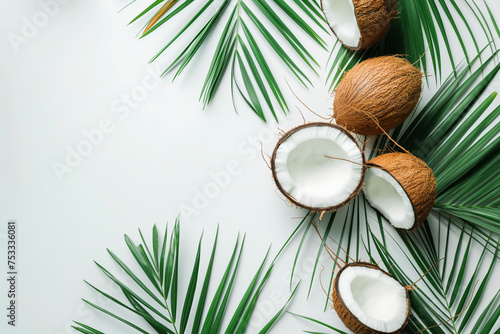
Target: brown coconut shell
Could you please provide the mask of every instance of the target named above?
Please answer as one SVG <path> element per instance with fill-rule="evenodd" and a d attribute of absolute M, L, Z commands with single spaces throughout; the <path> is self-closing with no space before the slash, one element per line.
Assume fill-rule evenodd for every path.
<path fill-rule="evenodd" d="M 408 196 L 412 204 L 415 217 L 415 224 L 409 230 L 416 230 L 427 218 L 434 205 L 436 196 L 436 180 L 431 168 L 426 165 L 425 162 L 409 153 L 387 153 L 374 158 L 369 161 L 367 165 L 383 169 L 397 180 Z"/>
<path fill-rule="evenodd" d="M 394 279 L 391 275 L 381 269 L 377 266 L 370 263 L 362 262 L 354 262 L 346 265 L 337 273 L 333 285 L 332 299 L 334 308 L 339 317 L 348 329 L 357 334 L 387 334 L 387 333 L 378 331 L 362 323 L 346 306 L 339 292 L 339 279 L 344 270 L 349 267 L 364 267 L 380 271 L 386 275 Z M 408 323 L 410 315 L 410 306 L 409 291 L 405 287 L 407 304 L 407 311 L 405 321 L 401 328 L 396 331 L 389 333 L 392 334 L 396 334 L 401 333 Z"/>
<path fill-rule="evenodd" d="M 335 92 L 334 105 L 334 116 L 336 123 L 355 133 L 362 135 L 376 135 L 387 132 L 403 123 L 415 108 L 419 100 L 422 88 L 422 73 L 405 59 L 394 56 L 382 56 L 363 61 L 355 66 L 344 75 Z"/>
<path fill-rule="evenodd" d="M 280 192 L 294 205 L 315 212 L 335 211 L 350 202 L 359 192 L 362 188 L 367 168 L 364 152 L 359 145 L 353 135 L 340 126 L 334 124 L 323 122 L 311 122 L 296 127 L 288 131 L 280 138 L 274 149 L 271 159 L 271 164 L 272 176 L 275 183 Z M 287 140 L 292 135 L 296 132 L 309 127 L 319 127 L 321 126 L 328 126 L 339 130 L 349 137 L 358 147 L 361 153 L 363 166 L 361 178 L 359 183 L 354 192 L 344 201 L 338 205 L 327 207 L 313 207 L 302 204 L 287 192 L 283 188 L 277 178 L 275 161 L 278 150 L 281 144 Z"/>
<path fill-rule="evenodd" d="M 359 44 L 357 47 L 346 45 L 339 39 L 346 47 L 354 51 L 367 48 L 372 46 L 380 40 L 387 32 L 393 20 L 397 15 L 397 10 L 398 0 L 352 0 L 356 18 L 361 37 Z M 323 1 L 327 0 L 321 0 L 321 6 L 324 12 Z M 335 31 L 331 29 L 335 35 L 338 37 Z"/>

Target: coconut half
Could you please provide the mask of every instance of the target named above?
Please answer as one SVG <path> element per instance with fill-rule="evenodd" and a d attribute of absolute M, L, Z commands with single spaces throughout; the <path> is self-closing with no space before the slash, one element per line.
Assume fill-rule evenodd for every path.
<path fill-rule="evenodd" d="M 394 56 L 382 56 L 366 60 L 356 65 L 344 75 L 335 91 L 334 106 L 334 117 L 337 123 L 348 130 L 361 135 L 376 135 L 387 132 L 403 123 L 415 108 L 420 98 L 422 87 L 422 73 L 405 59 Z"/>
<path fill-rule="evenodd" d="M 436 181 L 432 171 L 423 161 L 408 153 L 389 153 L 376 157 L 368 162 L 369 167 L 366 174 L 365 183 L 365 193 L 368 203 L 396 228 L 413 230 L 417 228 L 424 222 L 434 205 L 436 194 Z"/>
<path fill-rule="evenodd" d="M 387 273 L 373 264 L 361 262 L 349 263 L 341 269 L 335 277 L 332 296 L 334 308 L 346 327 L 357 334 L 400 333 L 408 323 L 410 312 L 410 301 L 407 289 Z"/>
<path fill-rule="evenodd" d="M 357 50 L 367 48 L 373 45 L 385 35 L 397 13 L 397 6 L 398 0 L 322 0 L 321 5 L 328 23 L 331 29 L 340 41 L 347 47 L 353 50 Z"/>
<path fill-rule="evenodd" d="M 282 194 L 295 205 L 314 211 L 330 211 L 338 209 L 349 202 L 358 193 L 362 186 L 366 169 L 364 154 L 354 137 L 343 128 L 329 123 L 309 123 L 297 127 L 286 133 L 278 142 L 271 158 L 271 166 L 273 177 L 278 188 Z"/>

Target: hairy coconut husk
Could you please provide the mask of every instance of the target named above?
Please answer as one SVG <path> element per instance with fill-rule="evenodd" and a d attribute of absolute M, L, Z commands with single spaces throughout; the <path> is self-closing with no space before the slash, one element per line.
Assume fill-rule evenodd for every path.
<path fill-rule="evenodd" d="M 425 162 L 409 153 L 401 153 L 389 153 L 381 155 L 372 159 L 368 163 L 369 166 L 374 166 L 382 169 L 390 174 L 397 180 L 408 196 L 412 204 L 415 217 L 415 225 L 409 230 L 416 230 L 425 221 L 434 205 L 436 196 L 436 180 L 431 168 L 426 165 Z"/>
<path fill-rule="evenodd" d="M 283 188 L 277 178 L 275 161 L 278 150 L 281 144 L 288 138 L 296 132 L 307 127 L 324 126 L 328 126 L 340 130 L 357 144 L 356 139 L 350 133 L 340 126 L 334 124 L 322 122 L 310 122 L 293 128 L 287 132 L 281 137 L 276 145 L 272 155 L 270 163 L 271 163 L 272 176 L 275 183 L 280 192 L 284 195 L 289 202 L 296 206 L 316 212 L 322 212 L 335 211 L 350 202 L 359 192 L 362 189 L 367 167 L 364 152 L 359 146 L 363 163 L 363 168 L 359 184 L 355 190 L 346 200 L 339 204 L 334 206 L 317 208 L 305 205 L 298 201 L 286 191 Z"/>
<path fill-rule="evenodd" d="M 376 135 L 387 132 L 401 124 L 412 112 L 418 103 L 422 88 L 422 73 L 405 59 L 394 56 L 383 56 L 366 60 L 358 64 L 345 74 L 336 89 L 334 101 L 334 116 L 336 123 L 355 133 L 362 135 Z"/>
<path fill-rule="evenodd" d="M 339 280 L 342 273 L 346 268 L 355 266 L 360 267 L 364 267 L 380 271 L 386 275 L 394 279 L 391 275 L 381 269 L 377 266 L 370 263 L 362 262 L 354 262 L 346 265 L 337 273 L 333 285 L 332 299 L 334 308 L 339 317 L 348 329 L 357 334 L 384 334 L 384 332 L 377 331 L 361 322 L 346 306 L 339 292 Z M 408 323 L 410 315 L 410 302 L 408 290 L 406 289 L 407 310 L 406 319 L 401 328 L 396 331 L 389 333 L 392 334 L 397 334 L 401 333 Z"/>
<path fill-rule="evenodd" d="M 398 0 L 353 0 L 356 15 L 361 34 L 361 41 L 358 49 L 362 49 L 370 47 L 380 40 L 387 32 L 391 24 L 392 20 L 396 17 Z"/>
<path fill-rule="evenodd" d="M 354 51 L 367 48 L 372 46 L 380 40 L 387 32 L 393 20 L 397 15 L 397 10 L 398 0 L 352 0 L 357 23 L 361 36 L 358 46 L 354 46 L 345 44 L 339 39 L 346 47 Z M 323 2 L 328 0 L 321 0 L 321 6 L 324 12 Z M 331 29 L 336 36 L 338 37 L 335 31 Z"/>

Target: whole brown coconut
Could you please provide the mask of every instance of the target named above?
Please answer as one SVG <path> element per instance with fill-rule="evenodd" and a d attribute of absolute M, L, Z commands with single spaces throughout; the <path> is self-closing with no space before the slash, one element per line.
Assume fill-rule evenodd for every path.
<path fill-rule="evenodd" d="M 367 48 L 373 45 L 377 42 L 387 33 L 392 21 L 397 15 L 397 10 L 398 0 L 321 0 L 321 5 L 326 18 L 332 31 L 343 44 L 350 49 L 357 50 Z"/>
<path fill-rule="evenodd" d="M 337 273 L 333 285 L 332 299 L 334 308 L 339 317 L 348 329 L 357 334 L 381 334 L 386 333 L 397 334 L 402 332 L 408 323 L 410 314 L 410 301 L 407 287 L 402 286 L 400 282 L 396 281 L 392 276 L 378 267 L 370 263 L 360 262 L 354 262 L 346 265 Z M 351 271 L 359 269 L 366 271 L 372 270 L 380 277 L 387 281 L 391 282 L 394 287 L 399 290 L 398 292 L 403 294 L 405 299 L 404 302 L 406 310 L 405 314 L 400 314 L 400 325 L 398 329 L 390 331 L 383 331 L 372 328 L 367 323 L 366 319 L 362 320 L 355 315 L 356 312 L 350 309 L 348 304 L 352 304 L 353 300 L 344 300 L 354 293 L 352 291 L 346 292 L 345 297 L 342 296 L 342 292 L 339 283 L 342 276 L 346 271 Z M 351 289 L 357 288 L 359 290 L 365 289 L 366 293 L 376 293 L 380 291 L 372 291 L 365 287 L 370 285 L 369 280 L 365 279 L 365 285 L 359 284 L 352 284 Z M 376 297 L 384 299 L 383 294 Z"/>
<path fill-rule="evenodd" d="M 394 56 L 383 56 L 366 60 L 358 64 L 345 74 L 338 86 L 335 93 L 334 104 L 334 116 L 336 123 L 353 132 L 362 135 L 376 135 L 387 132 L 401 124 L 412 112 L 418 103 L 422 87 L 422 73 L 405 59 Z"/>
<path fill-rule="evenodd" d="M 387 153 L 371 159 L 368 163 L 370 167 L 368 171 L 365 186 L 365 192 L 367 199 L 373 207 L 379 211 L 390 223 L 394 225 L 397 219 L 394 217 L 390 217 L 396 209 L 400 210 L 402 205 L 389 201 L 385 202 L 381 197 L 390 190 L 391 186 L 398 188 L 400 185 L 399 193 L 408 197 L 413 212 L 410 214 L 412 219 L 405 227 L 397 226 L 395 227 L 413 230 L 418 228 L 426 219 L 434 205 L 436 194 L 436 179 L 431 169 L 420 159 L 409 153 Z M 390 181 L 392 177 L 396 181 L 391 185 L 388 183 L 383 185 L 386 189 L 379 189 L 378 194 L 371 190 L 375 181 L 380 180 L 380 177 Z M 389 175 L 382 175 L 387 172 Z"/>

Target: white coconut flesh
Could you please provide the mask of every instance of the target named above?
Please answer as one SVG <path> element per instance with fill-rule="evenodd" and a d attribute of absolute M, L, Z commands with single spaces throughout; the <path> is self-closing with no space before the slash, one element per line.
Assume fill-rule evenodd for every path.
<path fill-rule="evenodd" d="M 352 0 L 323 0 L 322 2 L 325 15 L 328 23 L 337 36 L 338 39 L 344 44 L 352 48 L 359 48 L 361 37 L 361 33 L 358 25 Z"/>
<path fill-rule="evenodd" d="M 305 206 L 315 208 L 328 208 L 345 202 L 359 186 L 363 173 L 363 158 L 360 148 L 354 140 L 339 129 L 329 126 L 313 126 L 303 128 L 295 132 L 283 141 L 276 152 L 275 165 L 276 180 L 287 193 L 299 203 Z M 346 160 L 333 159 L 328 157 L 344 159 Z"/>
<path fill-rule="evenodd" d="M 378 269 L 369 268 L 360 266 L 347 267 L 342 273 L 338 282 L 338 291 L 345 305 L 354 316 L 365 325 L 377 331 L 390 333 L 399 330 L 405 322 L 407 315 L 408 309 L 406 289 L 398 282 Z"/>
<path fill-rule="evenodd" d="M 415 215 L 413 207 L 409 197 L 398 181 L 389 173 L 380 168 L 368 168 L 365 179 L 365 192 L 366 198 L 372 207 L 379 211 L 394 227 L 402 229 L 409 229 L 413 227 L 415 223 Z"/>

